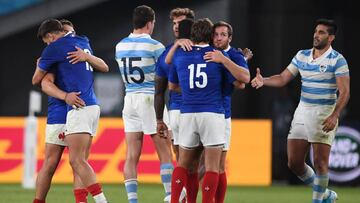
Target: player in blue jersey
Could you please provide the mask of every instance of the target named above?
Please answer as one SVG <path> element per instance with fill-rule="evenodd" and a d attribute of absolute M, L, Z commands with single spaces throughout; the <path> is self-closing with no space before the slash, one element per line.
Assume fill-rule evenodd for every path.
<path fill-rule="evenodd" d="M 191 51 L 185 51 L 181 49 L 177 49 L 173 54 L 172 65 L 169 76 L 169 87 L 172 91 L 181 89 L 182 97 L 180 127 L 179 146 L 179 158 L 178 165 L 173 172 L 172 185 L 172 193 L 171 202 L 175 203 L 178 199 L 183 186 L 187 184 L 188 176 L 188 169 L 194 161 L 199 159 L 203 145 L 205 149 L 205 165 L 206 171 L 202 187 L 203 202 L 212 202 L 214 198 L 218 182 L 218 176 L 220 160 L 222 149 L 225 142 L 225 123 L 223 103 L 223 83 L 228 82 L 236 82 L 236 80 L 231 74 L 237 75 L 239 70 L 233 66 L 225 67 L 221 64 L 212 62 L 212 59 L 204 60 L 205 54 L 214 50 L 214 48 L 208 45 L 211 40 L 212 28 L 212 22 L 208 19 L 200 19 L 193 24 L 191 34 L 191 40 L 195 45 L 191 47 Z M 180 45 L 177 41 L 169 52 L 169 54 Z M 234 63 L 230 59 L 225 63 Z"/>
<path fill-rule="evenodd" d="M 168 180 L 171 176 L 173 168 L 172 162 L 171 143 L 170 138 L 163 138 L 156 134 L 156 117 L 154 107 L 154 96 L 155 86 L 154 82 L 156 62 L 164 50 L 164 46 L 159 42 L 151 38 L 152 33 L 155 25 L 155 13 L 153 9 L 147 6 L 143 5 L 135 8 L 133 12 L 133 32 L 127 37 L 121 40 L 116 46 L 116 59 L 125 84 L 125 88 L 126 94 L 124 100 L 123 116 L 127 148 L 127 153 L 124 168 L 124 180 L 129 202 L 134 203 L 138 203 L 137 190 L 137 167 L 141 153 L 144 133 L 150 135 L 157 151 L 160 162 L 160 171 L 166 195 L 170 193 L 170 183 Z M 167 111 L 164 111 L 164 121 L 167 122 Z"/>
<path fill-rule="evenodd" d="M 227 53 L 232 61 L 237 64 L 239 69 L 241 69 L 243 77 L 241 78 L 242 82 L 237 86 L 241 88 L 245 87 L 245 83 L 248 83 L 250 79 L 250 75 L 248 69 L 247 60 L 249 60 L 253 57 L 251 50 L 247 48 L 243 49 L 243 52 L 237 49 L 230 46 L 230 42 L 232 41 L 232 36 L 233 30 L 231 25 L 223 21 L 214 24 L 213 29 L 213 45 L 218 49 L 222 50 Z M 227 180 L 225 170 L 225 164 L 227 151 L 230 149 L 231 129 L 231 95 L 234 89 L 234 85 L 231 83 L 225 83 L 223 93 L 223 102 L 225 110 L 225 116 L 226 130 L 225 132 L 226 140 L 221 157 L 220 163 L 219 176 L 219 182 L 215 197 L 215 203 L 222 203 L 224 202 L 227 185 Z M 220 63 L 224 60 L 224 56 L 221 52 L 218 51 L 207 54 L 206 56 L 211 58 L 215 61 Z"/>
<path fill-rule="evenodd" d="M 156 64 L 155 87 L 155 93 L 154 102 L 156 114 L 157 124 L 157 131 L 158 135 L 162 136 L 168 132 L 167 126 L 163 120 L 163 115 L 165 104 L 165 93 L 168 85 L 168 81 L 169 65 L 165 63 L 165 58 L 167 54 L 173 43 L 172 43 L 166 47 L 166 48 L 159 58 Z M 194 16 L 194 12 L 187 8 L 176 8 L 170 11 L 170 18 L 173 24 L 173 32 L 176 39 L 183 38 L 190 38 L 190 33 L 193 22 Z M 169 91 L 169 117 L 173 147 L 173 152 L 174 150 L 177 161 L 178 159 L 178 142 L 177 142 L 179 134 L 180 105 L 182 100 L 181 96 L 182 95 L 174 91 Z M 163 201 L 170 202 L 171 195 L 170 197 L 171 188 L 169 188 L 169 192 Z M 185 200 L 185 190 L 183 190 L 180 200 Z M 170 187 L 171 176 L 167 179 Z M 190 180 L 197 180 L 196 177 Z"/>
<path fill-rule="evenodd" d="M 75 92 L 80 92 L 79 97 L 84 101 L 85 106 L 81 108 L 77 108 L 67 105 L 65 141 L 68 144 L 70 163 L 74 173 L 78 176 L 82 184 L 93 197 L 96 203 L 103 203 L 107 202 L 100 185 L 97 183 L 95 174 L 87 160 L 87 151 L 92 140 L 91 135 L 95 135 L 99 117 L 100 111 L 93 88 L 93 74 L 92 76 L 93 67 L 101 71 L 108 71 L 108 66 L 101 60 L 94 60 L 98 58 L 91 55 L 92 51 L 87 38 L 77 36 L 72 33 L 65 33 L 61 24 L 58 20 L 52 19 L 43 22 L 39 27 L 38 36 L 48 45 L 44 50 L 38 63 L 32 80 L 33 84 L 39 84 L 47 72 L 56 71 L 56 77 L 60 78 L 64 92 L 58 97 L 63 100 L 67 100 L 68 93 Z M 78 54 L 80 49 L 89 54 L 85 55 Z M 49 96 L 56 96 L 57 93 Z"/>
<path fill-rule="evenodd" d="M 251 82 L 253 87 L 258 88 L 264 86 L 281 87 L 285 85 L 299 73 L 302 81 L 301 95 L 299 104 L 295 112 L 288 138 L 287 150 L 288 154 L 288 166 L 304 183 L 313 187 L 313 203 L 328 202 L 334 203 L 337 198 L 337 194 L 333 191 L 327 189 L 328 185 L 328 168 L 329 156 L 332 142 L 335 136 L 336 131 L 340 114 L 345 107 L 350 97 L 349 71 L 347 63 L 344 57 L 338 52 L 332 49 L 331 45 L 335 38 L 337 27 L 333 20 L 323 19 L 316 20 L 316 25 L 313 37 L 313 48 L 299 51 L 288 66 L 281 74 L 272 76 L 267 78 L 263 78 L 260 73 L 260 69 L 257 69 L 256 77 Z M 311 146 L 313 151 L 314 170 L 304 162 Z"/>
<path fill-rule="evenodd" d="M 50 187 L 52 178 L 55 171 L 59 163 L 64 149 L 67 145 L 64 141 L 64 137 L 66 118 L 67 110 L 66 103 L 63 101 L 50 96 L 49 95 L 48 102 L 48 109 L 46 130 L 45 137 L 45 143 L 44 162 L 37 176 L 36 182 L 36 186 L 35 197 L 34 202 L 45 201 L 48 192 Z M 55 74 L 49 73 L 45 75 L 45 76 L 42 82 L 50 81 L 61 88 L 64 85 L 60 82 L 59 78 L 55 78 Z M 77 97 L 77 93 L 71 93 L 68 97 L 68 101 L 71 105 L 75 104 L 80 106 L 84 104 L 82 100 Z M 60 21 L 63 26 L 64 32 L 74 32 L 74 25 L 69 21 L 64 19 Z M 74 190 L 75 199 L 77 200 L 79 196 L 84 197 L 86 200 L 87 193 L 86 189 L 82 189 L 76 188 L 76 180 L 73 187 L 78 189 Z M 45 83 L 41 88 L 46 89 L 47 85 Z M 75 99 L 72 102 L 71 99 Z M 74 102 L 76 101 L 80 103 Z"/>

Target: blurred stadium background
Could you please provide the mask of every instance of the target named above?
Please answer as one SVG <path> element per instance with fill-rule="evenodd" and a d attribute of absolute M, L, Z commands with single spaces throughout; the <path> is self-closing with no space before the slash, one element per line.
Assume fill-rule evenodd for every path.
<path fill-rule="evenodd" d="M 306 0 L 298 1 L 276 0 L 198 0 L 194 1 L 174 0 L 130 1 L 106 0 L 0 0 L 0 91 L 2 95 L 0 102 L 0 198 L 1 202 L 30 202 L 34 194 L 32 190 L 24 190 L 20 187 L 24 170 L 23 158 L 25 119 L 29 111 L 29 91 L 39 89 L 31 85 L 31 78 L 34 71 L 36 61 L 45 45 L 36 38 L 37 27 L 45 18 L 66 18 L 74 23 L 77 33 L 88 36 L 95 54 L 105 60 L 111 69 L 109 74 L 95 74 L 95 89 L 102 106 L 102 117 L 99 130 L 92 149 L 90 160 L 101 182 L 111 184 L 106 186 L 114 196 L 112 202 L 125 201 L 125 194 L 123 190 L 121 169 L 123 165 L 125 146 L 121 114 L 124 91 L 119 71 L 114 56 L 116 43 L 132 31 L 131 16 L 133 8 L 142 4 L 150 5 L 156 12 L 156 24 L 153 37 L 165 45 L 174 41 L 168 12 L 174 7 L 188 7 L 196 11 L 196 18 L 209 17 L 213 22 L 224 20 L 232 24 L 234 31 L 232 47 L 249 47 L 254 52 L 254 57 L 249 63 L 251 74 L 254 75 L 256 67 L 260 67 L 264 76 L 280 73 L 289 63 L 298 50 L 311 47 L 315 20 L 322 17 L 331 18 L 337 22 L 339 28 L 333 47 L 345 56 L 349 65 L 351 74 L 351 98 L 341 118 L 339 132 L 332 151 L 330 166 L 330 185 L 340 190 L 340 196 L 345 196 L 342 202 L 360 202 L 360 196 L 356 190 L 360 184 L 360 113 L 358 92 L 360 85 L 358 81 L 360 61 L 357 53 L 360 14 L 355 6 L 355 0 Z M 232 146 L 228 162 L 229 183 L 233 186 L 227 196 L 228 202 L 266 202 L 257 196 L 263 193 L 269 202 L 307 202 L 310 190 L 298 186 L 294 189 L 287 186 L 300 184 L 299 180 L 287 169 L 286 139 L 293 113 L 299 100 L 300 90 L 300 81 L 297 77 L 293 82 L 281 89 L 265 88 L 256 91 L 249 87 L 241 91 L 235 91 L 232 106 L 233 127 Z M 140 181 L 152 184 L 159 183 L 157 156 L 151 143 L 147 138 L 140 165 Z M 44 147 L 44 131 L 47 101 L 47 97 L 43 94 L 41 111 L 35 115 L 39 117 L 37 133 L 37 168 L 41 166 Z M 71 172 L 65 155 L 54 178 L 55 183 L 71 183 Z M 48 195 L 55 202 L 59 197 L 70 198 L 67 202 L 72 201 L 70 186 L 58 185 Z M 153 195 L 155 190 L 161 193 L 161 186 L 145 185 L 143 190 L 149 192 L 144 202 L 161 201 L 162 194 Z M 120 194 L 123 198 L 115 198 Z"/>

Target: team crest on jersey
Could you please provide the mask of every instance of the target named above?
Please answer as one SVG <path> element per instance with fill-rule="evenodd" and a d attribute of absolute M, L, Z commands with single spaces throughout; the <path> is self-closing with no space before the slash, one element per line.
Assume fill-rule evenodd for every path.
<path fill-rule="evenodd" d="M 319 71 L 322 73 L 326 71 L 327 70 L 327 66 L 322 64 L 319 66 Z"/>

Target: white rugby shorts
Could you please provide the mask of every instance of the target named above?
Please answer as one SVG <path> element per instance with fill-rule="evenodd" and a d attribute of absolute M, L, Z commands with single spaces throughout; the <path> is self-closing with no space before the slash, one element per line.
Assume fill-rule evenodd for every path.
<path fill-rule="evenodd" d="M 175 145 L 179 145 L 179 133 L 180 115 L 180 110 L 170 110 L 169 113 L 170 127 L 172 131 L 173 144 Z"/>
<path fill-rule="evenodd" d="M 322 130 L 323 126 L 322 124 L 327 117 L 333 112 L 335 106 L 325 105 L 307 105 L 300 102 L 294 114 L 294 115 L 288 137 L 288 139 L 301 139 L 306 140 L 311 143 L 321 143 L 331 145 L 336 133 L 337 128 L 338 124 L 332 131 L 326 133 Z"/>
<path fill-rule="evenodd" d="M 154 94 L 135 93 L 131 93 L 126 95 L 124 99 L 124 107 L 122 112 L 123 114 L 124 128 L 125 132 L 142 132 L 145 134 L 156 134 L 156 128 L 157 124 L 156 121 L 156 117 L 154 105 Z M 169 122 L 168 113 L 165 105 L 164 111 L 163 120 L 165 124 L 169 127 Z"/>
<path fill-rule="evenodd" d="M 45 143 L 53 144 L 63 146 L 67 146 L 67 145 L 64 140 L 65 136 L 65 124 L 47 124 L 46 126 Z"/>
<path fill-rule="evenodd" d="M 220 145 L 224 145 L 225 141 L 225 121 L 224 114 L 213 113 L 209 112 L 203 112 L 199 113 L 183 113 L 180 115 L 179 138 L 179 145 L 184 148 L 194 148 L 201 145 L 201 144 L 205 147 L 215 146 Z"/>
<path fill-rule="evenodd" d="M 93 136 L 95 136 L 99 121 L 100 115 L 100 107 L 97 105 L 89 105 L 91 106 L 86 106 L 82 108 L 73 109 L 67 113 L 66 130 L 65 135 L 80 133 L 87 133 Z"/>

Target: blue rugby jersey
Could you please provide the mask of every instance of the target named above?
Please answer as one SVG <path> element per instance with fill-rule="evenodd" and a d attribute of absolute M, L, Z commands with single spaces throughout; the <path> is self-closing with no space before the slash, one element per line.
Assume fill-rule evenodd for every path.
<path fill-rule="evenodd" d="M 88 38 L 81 36 L 77 36 L 73 34 L 68 34 L 51 43 L 43 50 L 39 64 L 39 68 L 45 71 L 49 71 L 53 68 L 56 68 L 56 76 L 62 80 L 64 87 L 64 92 L 82 92 L 79 96 L 84 101 L 87 106 L 94 105 L 98 105 L 97 100 L 94 91 L 93 85 L 94 81 L 93 76 L 93 68 L 86 62 L 80 62 L 76 64 L 71 64 L 67 58 L 69 52 L 76 51 L 75 45 L 76 46 L 82 49 L 86 52 L 92 54 L 92 50 L 90 46 Z M 72 109 L 72 107 L 68 106 L 68 111 Z"/>
<path fill-rule="evenodd" d="M 173 44 L 173 43 L 166 47 L 164 52 L 160 55 L 156 64 L 156 75 L 160 77 L 167 78 L 168 80 L 169 75 L 169 71 L 171 67 L 171 65 L 166 64 L 165 61 L 166 56 L 168 53 Z M 182 98 L 181 94 L 178 93 L 170 90 L 169 93 L 169 110 L 179 110 L 182 102 Z"/>
<path fill-rule="evenodd" d="M 211 62 L 206 62 L 203 58 L 206 52 L 212 51 L 215 49 L 208 45 L 197 45 L 193 47 L 192 51 L 184 51 L 181 49 L 176 50 L 172 62 L 173 66 L 170 70 L 169 79 L 170 82 L 180 85 L 182 92 L 182 104 L 180 108 L 181 113 L 211 112 L 216 113 L 224 113 L 223 96 L 223 87 L 224 81 L 234 82 L 234 78 L 230 79 L 227 74 L 226 69 L 222 64 Z"/>
<path fill-rule="evenodd" d="M 231 81 L 227 82 L 225 82 L 224 87 L 224 97 L 223 102 L 224 100 L 225 117 L 226 119 L 231 117 L 231 97 L 234 87 Z M 229 46 L 228 48 L 224 50 L 229 56 L 230 59 L 235 63 L 240 66 L 246 68 L 244 69 L 248 70 L 248 66 L 243 54 L 238 50 L 234 48 Z"/>

